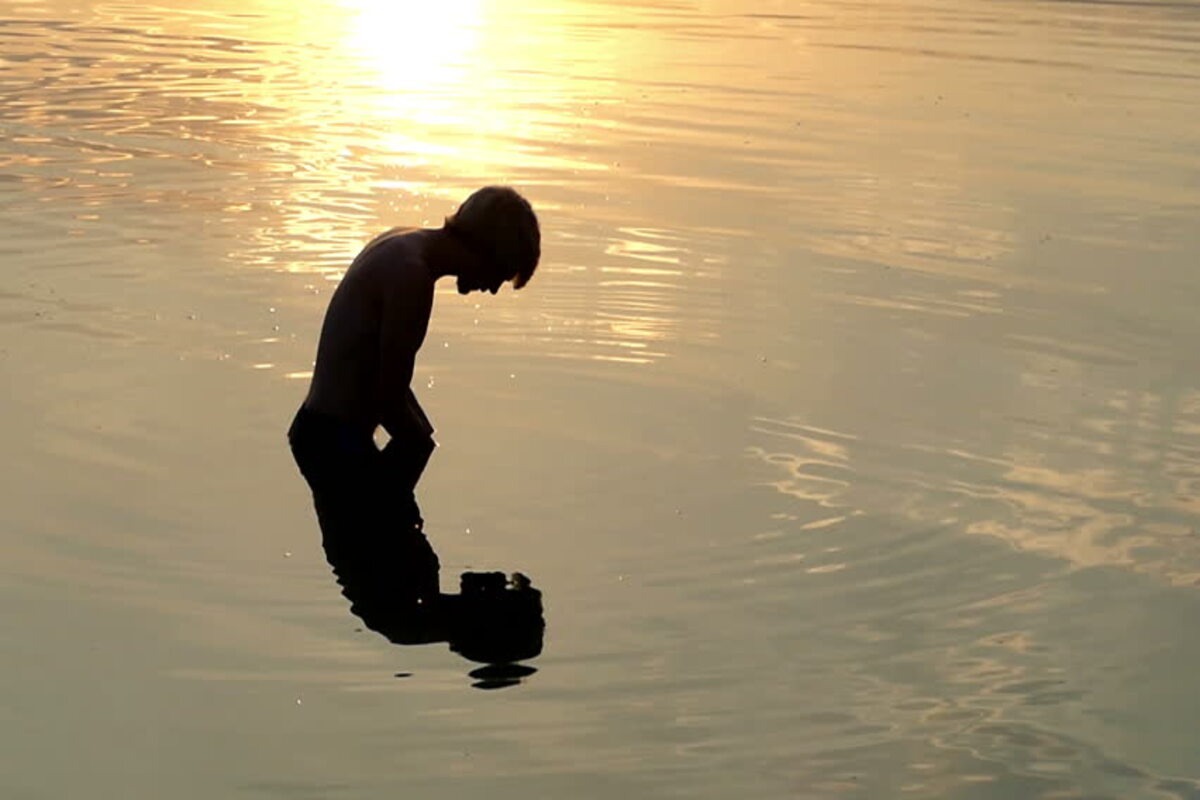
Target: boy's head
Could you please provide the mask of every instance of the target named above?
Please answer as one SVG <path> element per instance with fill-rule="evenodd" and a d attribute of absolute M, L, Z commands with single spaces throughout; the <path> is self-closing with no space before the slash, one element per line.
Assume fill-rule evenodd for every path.
<path fill-rule="evenodd" d="M 479 277 L 481 283 L 494 292 L 504 281 L 512 280 L 516 290 L 522 288 L 532 276 L 540 259 L 540 231 L 537 218 L 528 201 L 512 188 L 500 186 L 488 186 L 478 190 L 468 197 L 454 214 L 445 220 L 445 229 L 465 244 L 481 258 L 487 275 Z"/>

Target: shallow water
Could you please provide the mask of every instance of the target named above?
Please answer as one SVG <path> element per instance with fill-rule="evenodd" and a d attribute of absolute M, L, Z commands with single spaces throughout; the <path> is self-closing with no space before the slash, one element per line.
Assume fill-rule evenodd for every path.
<path fill-rule="evenodd" d="M 11 0 L 0 6 L 0 298 L 5 566 L 0 572 L 4 797 L 371 798 L 405 792 L 421 797 L 1200 797 L 1200 693 L 1195 692 L 1200 614 L 1200 272 L 1200 6 L 1165 2 L 742 2 L 646 3 L 450 0 L 402 13 L 372 0 L 187 0 L 168 6 Z M 461 569 L 522 569 L 545 593 L 548 638 L 533 675 L 502 691 L 476 691 L 475 666 L 442 646 L 398 647 L 360 628 L 330 577 L 305 491 L 282 437 L 304 389 L 324 303 L 350 258 L 372 234 L 396 224 L 437 224 L 472 187 L 501 180 L 523 188 L 540 211 L 544 262 L 529 289 L 480 300 L 441 293 L 415 381 L 441 442 L 419 495 L 448 583 Z"/>

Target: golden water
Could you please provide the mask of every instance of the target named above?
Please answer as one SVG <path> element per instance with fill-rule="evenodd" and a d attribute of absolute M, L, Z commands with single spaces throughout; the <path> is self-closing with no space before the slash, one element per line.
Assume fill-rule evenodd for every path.
<path fill-rule="evenodd" d="M 2 797 L 338 798 L 417 797 L 1200 797 L 1196 624 L 1200 623 L 1200 273 L 1200 6 L 1165 2 L 961 2 L 453 0 L 424 4 L 354 0 L 186 0 L 173 4 L 9 0 L 0 4 L 0 297 L 5 568 L 0 573 Z M 537 206 L 544 230 L 544 264 L 527 290 L 480 299 L 441 294 L 415 380 L 441 442 L 419 492 L 448 583 L 461 569 L 522 569 L 545 591 L 548 631 L 535 675 L 504 691 L 474 691 L 470 664 L 442 646 L 397 647 L 357 627 L 324 564 L 308 499 L 282 437 L 305 385 L 325 300 L 359 246 L 387 226 L 437 224 L 473 187 L 497 181 L 518 185 Z"/>

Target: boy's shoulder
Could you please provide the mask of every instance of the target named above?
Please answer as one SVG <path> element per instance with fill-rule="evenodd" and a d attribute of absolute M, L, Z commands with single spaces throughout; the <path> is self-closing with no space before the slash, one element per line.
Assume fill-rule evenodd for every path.
<path fill-rule="evenodd" d="M 365 246 L 351 264 L 344 278 L 374 284 L 405 286 L 428 282 L 428 271 L 425 267 L 418 232 L 411 229 L 397 228 L 378 236 Z"/>

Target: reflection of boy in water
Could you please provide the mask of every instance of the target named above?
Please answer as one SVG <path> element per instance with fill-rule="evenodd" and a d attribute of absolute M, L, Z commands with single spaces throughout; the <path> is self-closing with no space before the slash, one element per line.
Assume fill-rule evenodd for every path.
<path fill-rule="evenodd" d="M 436 591 L 436 559 L 425 538 L 413 491 L 434 447 L 433 429 L 410 388 L 416 354 L 426 336 L 437 279 L 454 275 L 461 295 L 477 290 L 495 293 L 506 281 L 521 289 L 533 274 L 541 254 L 538 221 L 527 200 L 507 187 L 485 187 L 471 195 L 440 229 L 392 230 L 371 241 L 352 263 L 330 301 L 323 324 L 310 390 L 289 431 L 289 440 L 299 468 L 312 489 L 327 555 L 346 569 L 392 575 L 388 583 L 395 587 L 396 569 L 434 575 L 435 586 L 414 587 L 419 596 Z M 381 425 L 391 439 L 381 451 L 374 443 L 374 434 Z"/>

